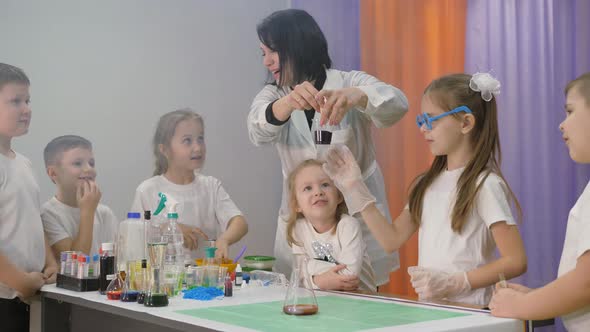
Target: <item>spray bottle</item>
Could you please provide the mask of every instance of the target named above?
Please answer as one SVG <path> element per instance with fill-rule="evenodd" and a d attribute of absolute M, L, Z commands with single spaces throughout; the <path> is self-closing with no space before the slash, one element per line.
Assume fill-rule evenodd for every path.
<path fill-rule="evenodd" d="M 168 194 L 159 192 L 160 202 L 154 215 L 158 215 L 163 210 L 162 206 L 166 206 L 168 210 L 167 217 L 167 222 L 164 226 L 162 232 L 162 237 L 166 239 L 167 244 L 164 265 L 164 283 L 167 295 L 170 297 L 177 295 L 181 289 L 184 276 L 184 260 L 185 254 L 183 246 L 184 242 L 183 238 L 183 234 L 177 223 L 178 218 L 177 207 L 178 202 Z"/>
<path fill-rule="evenodd" d="M 159 215 L 166 208 L 167 197 L 160 192 L 158 205 L 149 222 L 146 222 L 146 245 L 147 255 L 149 259 L 149 286 L 143 300 L 145 306 L 150 307 L 161 307 L 169 305 L 168 296 L 165 291 L 164 278 L 164 264 L 168 241 L 164 234 L 164 229 L 166 225 L 166 221 Z"/>

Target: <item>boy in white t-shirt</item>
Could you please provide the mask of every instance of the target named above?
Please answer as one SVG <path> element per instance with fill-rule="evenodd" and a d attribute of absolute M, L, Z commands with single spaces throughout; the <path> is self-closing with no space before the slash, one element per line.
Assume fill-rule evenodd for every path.
<path fill-rule="evenodd" d="M 558 272 L 558 278 L 544 287 L 532 289 L 516 284 L 508 284 L 508 288 L 497 288 L 489 306 L 493 315 L 501 317 L 512 317 L 530 320 L 544 319 L 561 316 L 564 324 L 568 331 L 590 331 L 590 325 L 590 182 L 569 213 L 565 240 Z M 566 119 L 558 126 L 561 132 L 572 159 L 579 163 L 590 164 L 590 72 L 580 76 L 568 84 L 565 90 L 566 96 Z"/>
<path fill-rule="evenodd" d="M 31 163 L 27 158 L 11 149 L 12 138 L 27 134 L 31 118 L 29 87 L 30 81 L 22 69 L 0 62 L 0 318 L 2 331 L 29 331 L 29 305 L 24 302 L 45 284 L 55 282 L 57 265 L 45 240 L 40 215 L 39 186 L 35 178 Z"/>
<path fill-rule="evenodd" d="M 57 191 L 55 196 L 43 204 L 41 215 L 45 232 L 54 254 L 58 256 L 62 251 L 81 251 L 88 255 L 97 254 L 101 242 L 114 242 L 118 222 L 112 210 L 105 205 L 99 204 L 101 193 L 95 180 L 96 176 L 95 162 L 91 142 L 82 137 L 74 135 L 66 135 L 55 138 L 45 147 L 44 156 L 47 174 L 56 185 Z"/>

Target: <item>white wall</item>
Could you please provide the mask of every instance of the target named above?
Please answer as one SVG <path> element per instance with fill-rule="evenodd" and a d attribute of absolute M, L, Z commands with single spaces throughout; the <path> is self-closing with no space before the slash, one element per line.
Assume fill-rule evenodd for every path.
<path fill-rule="evenodd" d="M 288 7 L 288 0 L 124 0 L 80 1 L 76 0 L 36 1 L 2 0 L 0 7 L 0 61 L 22 67 L 31 79 L 33 117 L 29 134 L 13 140 L 13 148 L 32 160 L 40 183 L 42 203 L 54 194 L 54 187 L 44 172 L 42 153 L 44 147 L 50 139 L 63 134 L 78 134 L 90 139 L 94 144 L 99 184 L 103 193 L 102 202 L 110 206 L 121 220 L 129 208 L 137 185 L 152 174 L 153 159 L 150 151 L 150 141 L 157 119 L 164 113 L 187 106 L 202 114 L 205 119 L 208 154 L 204 173 L 220 178 L 228 192 L 244 213 L 250 225 L 250 231 L 245 240 L 251 254 L 271 254 L 281 190 L 280 163 L 273 147 L 257 148 L 250 143 L 247 134 L 246 120 L 250 103 L 266 78 L 266 72 L 262 65 L 255 25 L 272 11 Z M 240 244 L 232 249 L 233 254 L 240 249 Z"/>

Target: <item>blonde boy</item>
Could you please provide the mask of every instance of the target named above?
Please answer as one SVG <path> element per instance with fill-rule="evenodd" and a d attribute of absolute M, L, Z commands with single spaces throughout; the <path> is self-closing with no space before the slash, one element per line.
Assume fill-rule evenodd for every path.
<path fill-rule="evenodd" d="M 57 265 L 45 240 L 40 216 L 39 187 L 34 175 L 31 163 L 28 159 L 10 148 L 12 139 L 24 135 L 28 132 L 31 115 L 29 88 L 30 82 L 26 75 L 21 69 L 0 62 L 0 318 L 2 331 L 29 331 L 29 306 L 24 302 L 45 284 L 55 282 Z"/>
<path fill-rule="evenodd" d="M 590 181 L 570 212 L 568 219 L 566 235 L 557 279 L 545 286 L 537 289 L 532 289 L 516 284 L 508 284 L 508 288 L 498 288 L 489 305 L 493 315 L 503 317 L 513 317 L 523 319 L 542 319 L 561 316 L 568 331 L 588 331 L 590 327 Z M 585 73 L 568 84 L 565 90 L 566 96 L 566 117 L 559 127 L 571 158 L 576 162 L 586 164 L 590 163 L 590 73 Z"/>
<path fill-rule="evenodd" d="M 46 202 L 42 208 L 42 216 L 43 224 L 48 241 L 56 257 L 60 252 L 72 250 L 83 252 L 88 255 L 97 254 L 98 249 L 102 242 L 113 242 L 116 233 L 118 222 L 111 209 L 99 203 L 102 195 L 95 181 L 96 177 L 95 161 L 91 142 L 82 137 L 74 135 L 64 135 L 50 141 L 44 150 L 44 157 L 47 174 L 56 185 L 57 190 L 56 195 Z"/>

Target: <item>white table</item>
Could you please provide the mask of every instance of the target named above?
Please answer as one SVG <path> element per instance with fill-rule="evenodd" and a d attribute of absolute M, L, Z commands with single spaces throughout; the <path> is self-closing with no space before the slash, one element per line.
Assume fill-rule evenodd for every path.
<path fill-rule="evenodd" d="M 169 306 L 160 308 L 150 308 L 139 304 L 108 300 L 97 292 L 76 292 L 58 288 L 53 285 L 47 285 L 41 289 L 42 311 L 42 331 L 47 332 L 77 331 L 82 330 L 86 332 L 97 331 L 139 331 L 143 332 L 160 331 L 209 331 L 213 330 L 230 331 L 254 331 L 254 330 L 221 322 L 193 317 L 175 312 L 179 310 L 257 303 L 284 300 L 285 290 L 280 288 L 254 288 L 234 291 L 234 296 L 222 300 L 204 301 L 186 300 L 179 298 L 171 298 Z M 408 300 L 365 295 L 315 291 L 317 296 L 330 295 L 353 299 L 363 298 L 375 301 L 427 308 L 442 308 L 448 311 L 456 311 L 470 314 L 461 317 L 374 329 L 369 331 L 473 331 L 524 331 L 524 322 L 519 320 L 495 318 L 485 311 L 466 308 L 442 306 L 434 304 L 420 303 Z"/>

